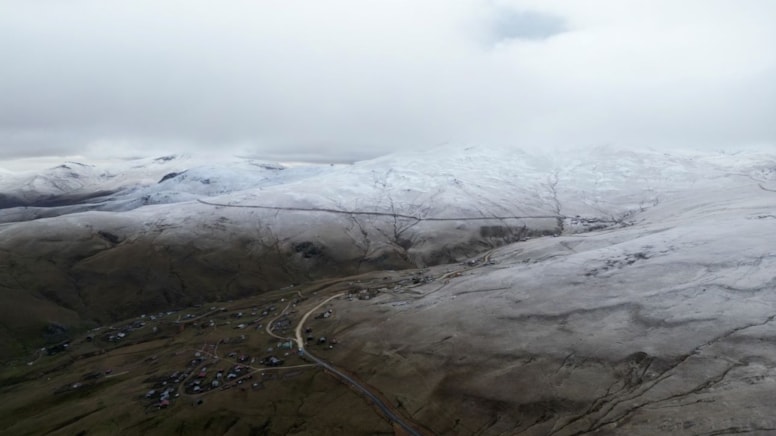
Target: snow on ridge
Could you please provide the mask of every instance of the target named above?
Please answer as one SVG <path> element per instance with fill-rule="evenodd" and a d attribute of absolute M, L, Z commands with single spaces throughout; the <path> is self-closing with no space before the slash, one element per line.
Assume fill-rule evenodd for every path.
<path fill-rule="evenodd" d="M 167 175 L 189 171 L 193 173 L 211 171 L 214 178 L 225 181 L 221 193 L 249 186 L 244 183 L 239 183 L 239 179 L 249 177 L 252 173 L 281 171 L 285 168 L 278 163 L 261 161 L 254 159 L 247 160 L 227 157 L 222 159 L 216 164 L 205 157 L 186 155 L 174 155 L 161 157 L 103 162 L 92 164 L 70 161 L 39 171 L 15 171 L 4 170 L 0 175 L 0 193 L 32 201 L 36 198 L 46 198 L 67 195 L 80 195 L 101 191 L 140 190 L 146 187 L 152 187 Z M 181 185 L 183 191 L 190 190 L 191 186 Z M 208 175 L 201 175 L 200 180 L 207 180 Z"/>
<path fill-rule="evenodd" d="M 730 155 L 711 152 L 682 152 L 675 154 L 652 150 L 639 151 L 600 147 L 589 150 L 573 150 L 561 155 L 550 152 L 531 152 L 507 148 L 444 146 L 429 150 L 396 153 L 326 172 L 315 178 L 296 180 L 291 183 L 234 192 L 212 200 L 227 204 L 276 206 L 321 207 L 354 210 L 390 211 L 397 208 L 404 214 L 416 209 L 443 216 L 504 215 L 558 214 L 570 215 L 616 215 L 635 209 L 643 209 L 660 202 L 660 198 L 702 185 L 719 183 L 719 177 L 751 173 L 755 164 L 769 157 L 761 154 Z"/>
<path fill-rule="evenodd" d="M 186 202 L 203 199 L 218 203 L 246 206 L 284 206 L 391 212 L 430 216 L 589 215 L 615 215 L 649 207 L 678 192 L 740 179 L 764 183 L 776 180 L 776 154 L 761 150 L 722 152 L 632 150 L 606 146 L 562 151 L 536 150 L 502 147 L 445 145 L 423 150 L 395 153 L 349 165 L 284 166 L 277 163 L 232 156 L 173 155 L 97 164 L 64 164 L 39 173 L 0 173 L 0 193 L 27 198 L 114 191 L 102 209 L 126 210 L 149 204 Z"/>

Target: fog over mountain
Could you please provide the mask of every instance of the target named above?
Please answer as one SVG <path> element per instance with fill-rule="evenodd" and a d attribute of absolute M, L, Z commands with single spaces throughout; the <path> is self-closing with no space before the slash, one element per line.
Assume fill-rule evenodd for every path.
<path fill-rule="evenodd" d="M 681 435 L 776 434 L 776 351 L 776 238 L 776 2 L 717 0 L 495 0 L 298 1 L 0 0 L 0 435 L 158 435 Z"/>
<path fill-rule="evenodd" d="M 776 135 L 776 56 L 772 47 L 776 6 L 770 0 L 749 0 L 745 6 L 730 0 L 636 1 L 597 0 L 586 2 L 520 0 L 400 1 L 369 3 L 351 0 L 286 2 L 116 1 L 109 5 L 96 0 L 66 2 L 9 0 L 0 3 L 0 52 L 4 65 L 0 88 L 0 158 L 42 156 L 133 157 L 208 150 L 275 160 L 350 162 L 401 150 L 427 149 L 441 144 L 513 146 L 519 148 L 574 147 L 598 146 L 723 149 L 754 144 L 773 146 Z"/>

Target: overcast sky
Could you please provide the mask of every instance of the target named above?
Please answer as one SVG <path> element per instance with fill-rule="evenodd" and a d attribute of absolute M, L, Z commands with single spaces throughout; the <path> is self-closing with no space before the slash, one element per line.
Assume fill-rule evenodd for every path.
<path fill-rule="evenodd" d="M 385 0 L 300 1 L 240 0 L 0 0 L 0 159 L 50 155 L 129 156 L 179 151 L 218 151 L 283 160 L 355 160 L 397 150 L 431 147 L 444 143 L 511 145 L 524 148 L 602 145 L 723 149 L 744 145 L 776 145 L 776 1 L 768 0 Z"/>

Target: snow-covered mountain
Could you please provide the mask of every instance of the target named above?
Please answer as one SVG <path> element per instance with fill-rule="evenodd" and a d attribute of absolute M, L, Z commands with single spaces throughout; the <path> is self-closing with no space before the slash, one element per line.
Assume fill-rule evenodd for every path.
<path fill-rule="evenodd" d="M 0 193 L 3 198 L 3 221 L 24 220 L 85 210 L 124 211 L 147 205 L 189 202 L 214 197 L 220 202 L 261 205 L 311 207 L 372 211 L 408 211 L 422 207 L 425 214 L 440 217 L 537 214 L 557 212 L 558 200 L 566 210 L 560 214 L 609 215 L 627 210 L 640 209 L 666 195 L 702 184 L 711 187 L 722 177 L 746 177 L 765 184 L 776 179 L 773 154 L 753 152 L 733 154 L 721 153 L 666 153 L 654 151 L 635 152 L 602 147 L 583 152 L 545 153 L 487 147 L 442 147 L 421 152 L 397 154 L 349 165 L 327 165 L 286 167 L 280 164 L 232 157 L 216 163 L 187 155 L 135 160 L 100 166 L 74 162 L 67 162 L 39 173 L 0 173 Z M 40 214 L 23 215 L 14 206 L 35 210 Z"/>
<path fill-rule="evenodd" d="M 216 299 L 226 299 L 318 278 L 373 270 L 428 266 L 462 259 L 493 247 L 550 235 L 567 235 L 606 229 L 697 219 L 696 211 L 727 210 L 731 201 L 745 198 L 776 198 L 768 189 L 776 188 L 776 154 L 756 151 L 736 153 L 666 153 L 654 151 L 626 151 L 605 147 L 584 151 L 548 153 L 481 147 L 442 147 L 425 151 L 397 154 L 349 165 L 286 166 L 235 157 L 216 162 L 189 156 L 173 156 L 100 165 L 66 163 L 38 174 L 0 173 L 0 285 L 5 299 L 14 303 L 3 318 L 6 331 L 36 334 L 48 323 L 79 325 L 102 322 L 159 307 L 172 307 Z M 8 350 L 19 347 L 18 334 L 5 333 L 3 341 Z"/>
<path fill-rule="evenodd" d="M 237 158 L 215 161 L 183 156 L 94 165 L 68 163 L 37 174 L 0 173 L 0 355 L 4 361 L 43 344 L 116 319 L 206 302 L 230 300 L 321 278 L 337 277 L 338 292 L 370 288 L 369 301 L 316 296 L 320 283 L 303 289 L 312 306 L 325 297 L 337 316 L 328 326 L 341 342 L 326 357 L 361 377 L 418 422 L 440 434 L 635 434 L 772 434 L 776 429 L 771 398 L 776 378 L 776 354 L 769 346 L 776 336 L 776 153 L 769 151 L 663 153 L 609 148 L 553 153 L 479 147 L 446 147 L 393 155 L 349 165 L 287 166 Z M 186 408 L 168 410 L 188 419 Z M 323 410 L 303 402 L 313 415 Z M 238 410 L 218 411 L 243 417 Z"/>
<path fill-rule="evenodd" d="M 586 434 L 671 435 L 775 434 L 773 391 L 776 384 L 776 353 L 772 347 L 776 331 L 776 192 L 761 190 L 759 181 L 733 175 L 716 179 L 713 188 L 690 189 L 663 198 L 659 204 L 633 217 L 633 225 L 510 244 L 488 253 L 489 263 L 474 262 L 473 267 L 446 281 L 438 280 L 420 287 L 388 291 L 360 313 L 338 323 L 340 341 L 358 344 L 337 360 L 368 375 L 371 368 L 379 368 L 371 379 L 390 398 L 400 398 L 405 409 L 415 411 L 414 418 L 442 434 L 508 434 L 569 436 Z M 438 269 L 428 274 L 439 278 Z"/>
<path fill-rule="evenodd" d="M 229 158 L 214 164 L 203 158 L 189 155 L 175 155 L 157 158 L 122 161 L 100 166 L 75 162 L 67 162 L 42 172 L 0 173 L 0 207 L 6 211 L 0 221 L 5 222 L 30 220 L 92 210 L 113 211 L 125 211 L 152 204 L 179 203 L 205 197 L 276 184 L 317 174 L 320 169 L 308 167 L 290 171 L 281 164 L 250 159 Z"/>

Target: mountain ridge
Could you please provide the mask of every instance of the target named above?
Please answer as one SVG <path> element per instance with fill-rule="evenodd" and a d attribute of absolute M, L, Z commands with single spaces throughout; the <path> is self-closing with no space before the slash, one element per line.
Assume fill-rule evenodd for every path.
<path fill-rule="evenodd" d="M 346 166 L 264 167 L 253 160 L 232 160 L 227 164 L 199 162 L 192 157 L 134 162 L 126 174 L 85 165 L 52 169 L 58 175 L 81 171 L 73 180 L 29 178 L 15 189 L 7 176 L 0 180 L 3 194 L 42 185 L 40 194 L 51 195 L 53 191 L 91 195 L 66 206 L 5 208 L 0 215 L 0 256 L 8 268 L 0 273 L 4 293 L 20 298 L 19 311 L 35 314 L 37 304 L 61 315 L 23 317 L 5 328 L 25 332 L 21 337 L 36 340 L 17 342 L 10 333 L 4 336 L 9 349 L 24 349 L 22 343 L 40 343 L 39 334 L 49 323 L 86 326 L 99 324 L 159 307 L 169 308 L 216 299 L 228 299 L 315 279 L 375 270 L 423 267 L 457 261 L 495 247 L 543 236 L 556 236 L 633 225 L 654 210 L 681 210 L 685 204 L 718 204 L 714 192 L 746 184 L 771 186 L 775 156 L 759 152 L 734 155 L 716 153 L 675 155 L 651 151 L 639 152 L 602 148 L 560 156 L 483 147 L 448 147 L 435 150 L 391 155 Z M 111 180 L 113 192 L 98 192 L 102 180 Z M 29 180 L 46 180 L 44 184 L 30 185 Z M 162 181 L 171 172 L 183 172 Z"/>

